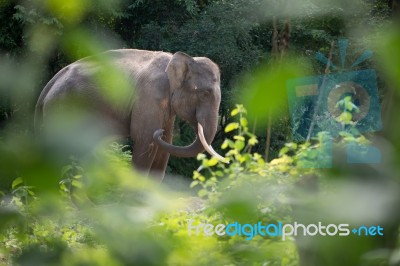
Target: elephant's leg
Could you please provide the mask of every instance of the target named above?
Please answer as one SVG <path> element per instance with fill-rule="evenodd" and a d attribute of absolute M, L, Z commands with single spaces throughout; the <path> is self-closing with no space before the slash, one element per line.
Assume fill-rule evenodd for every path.
<path fill-rule="evenodd" d="M 135 169 L 140 171 L 147 176 L 153 163 L 155 157 L 157 153 L 158 147 L 153 140 L 153 133 L 158 129 L 162 128 L 163 122 L 162 117 L 163 119 L 162 113 L 157 105 L 152 102 L 149 102 L 146 107 L 135 106 L 132 112 L 131 119 L 130 131 L 130 135 L 133 141 L 132 159 L 132 163 Z"/>
<path fill-rule="evenodd" d="M 153 134 L 159 129 L 164 129 L 164 140 L 167 141 L 172 139 L 173 118 L 170 117 L 170 111 L 168 108 L 168 102 L 152 101 L 142 101 L 140 104 L 135 106 L 132 112 L 130 130 L 131 137 L 134 143 L 133 150 L 132 162 L 135 168 L 147 175 L 151 172 L 155 158 L 160 161 L 160 165 L 154 166 L 158 169 L 164 169 L 168 158 L 167 156 L 160 154 L 156 157 L 156 156 L 161 149 L 159 147 L 153 140 Z M 139 96 L 139 98 L 148 99 L 150 95 Z"/>
<path fill-rule="evenodd" d="M 166 151 L 161 151 L 159 150 L 156 155 L 150 169 L 150 176 L 151 176 L 161 182 L 163 180 L 165 173 L 167 165 L 169 158 L 169 153 L 164 152 Z"/>
<path fill-rule="evenodd" d="M 153 162 L 150 169 L 150 175 L 155 178 L 159 180 L 160 182 L 164 179 L 165 172 L 169 158 L 170 154 L 161 149 L 158 149 Z M 170 128 L 166 130 L 164 134 L 163 140 L 169 143 L 172 143 L 172 127 L 168 127 Z"/>
<path fill-rule="evenodd" d="M 158 148 L 158 146 L 154 144 L 151 138 L 149 138 L 145 140 L 135 141 L 132 154 L 132 163 L 136 169 L 143 173 L 144 175 L 148 175 L 150 169 L 156 156 Z"/>

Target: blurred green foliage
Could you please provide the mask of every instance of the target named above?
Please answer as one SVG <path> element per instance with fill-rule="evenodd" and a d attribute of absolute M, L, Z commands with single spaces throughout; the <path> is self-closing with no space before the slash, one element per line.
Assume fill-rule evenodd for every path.
<path fill-rule="evenodd" d="M 115 143 L 96 150 L 96 159 L 77 160 L 71 157 L 71 162 L 60 170 L 59 192 L 53 194 L 50 190 L 39 192 L 44 183 L 37 183 L 35 187 L 28 186 L 23 176 L 14 179 L 9 192 L 4 190 L 0 205 L 1 217 L 0 222 L 0 256 L 2 265 L 122 265 L 265 265 L 299 265 L 300 259 L 309 260 L 305 265 L 337 265 L 340 261 L 344 265 L 396 265 L 396 255 L 385 249 L 380 237 L 299 237 L 282 240 L 278 237 L 256 236 L 249 240 L 244 236 L 207 236 L 188 231 L 188 223 L 226 224 L 236 222 L 254 224 L 260 222 L 265 224 L 302 222 L 306 224 L 318 221 L 326 223 L 349 223 L 353 226 L 378 223 L 382 225 L 389 237 L 398 230 L 399 220 L 392 215 L 399 201 L 399 185 L 390 179 L 370 182 L 361 175 L 362 181 L 332 179 L 330 171 L 321 171 L 305 166 L 315 161 L 315 154 L 324 143 L 324 138 L 320 137 L 305 143 L 288 143 L 281 149 L 279 157 L 269 163 L 264 161 L 261 155 L 251 150 L 258 142 L 255 135 L 249 131 L 246 108 L 238 104 L 231 114 L 236 119 L 225 127 L 225 131 L 234 134 L 232 139 L 225 139 L 221 148 L 232 163 L 226 164 L 202 154 L 197 157 L 201 164 L 193 174 L 192 188 L 199 187 L 198 197 L 172 192 L 132 172 L 129 163 L 131 153 L 123 151 L 124 147 Z M 338 151 L 350 143 L 368 143 L 366 137 L 342 133 L 341 139 L 334 144 Z M 347 253 L 346 258 L 331 255 L 337 252 Z M 349 171 L 345 174 L 357 179 L 357 172 Z M 336 171 L 346 165 L 336 162 Z"/>

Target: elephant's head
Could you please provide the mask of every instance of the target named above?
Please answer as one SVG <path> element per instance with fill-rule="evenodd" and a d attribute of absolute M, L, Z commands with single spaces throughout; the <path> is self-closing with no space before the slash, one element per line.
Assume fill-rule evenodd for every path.
<path fill-rule="evenodd" d="M 197 133 L 197 137 L 192 144 L 184 147 L 175 146 L 165 142 L 161 139 L 163 130 L 161 129 L 156 131 L 153 137 L 156 143 L 167 152 L 175 156 L 182 157 L 192 157 L 205 150 L 221 160 L 225 159 L 214 151 L 211 145 L 217 130 L 218 112 L 221 99 L 220 84 L 220 74 L 218 66 L 209 59 L 204 57 L 191 57 L 181 52 L 176 52 L 165 69 L 169 80 L 170 88 L 170 98 L 171 110 L 179 117 L 190 123 Z"/>

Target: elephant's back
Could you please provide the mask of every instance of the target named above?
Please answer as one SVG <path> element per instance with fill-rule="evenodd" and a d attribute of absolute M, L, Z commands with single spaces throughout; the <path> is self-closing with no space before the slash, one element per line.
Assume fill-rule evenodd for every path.
<path fill-rule="evenodd" d="M 153 79 L 159 79 L 159 75 L 165 76 L 165 69 L 172 55 L 168 53 L 130 49 L 121 49 L 119 50 L 110 50 L 103 53 L 78 60 L 60 70 L 49 82 L 43 90 L 37 104 L 38 114 L 42 113 L 40 109 L 45 113 L 56 106 L 57 108 L 68 99 L 73 99 L 79 102 L 85 102 L 85 106 L 96 109 L 100 108 L 105 111 L 126 120 L 133 105 L 134 105 L 135 93 L 141 94 L 142 88 L 148 88 L 142 85 Z M 118 77 L 124 78 L 126 86 L 120 86 Z M 117 80 L 111 75 L 110 70 L 117 75 Z M 118 99 L 111 99 L 116 95 Z"/>
<path fill-rule="evenodd" d="M 116 67 L 122 69 L 129 71 L 136 81 L 144 77 L 150 77 L 154 74 L 164 73 L 167 66 L 173 55 L 170 53 L 159 51 L 152 51 L 132 49 L 121 49 L 119 50 L 111 50 L 106 52 L 105 55 L 110 57 L 113 62 L 114 62 Z"/>
<path fill-rule="evenodd" d="M 109 50 L 99 54 L 83 58 L 79 60 L 72 64 L 89 65 L 94 63 L 92 62 L 101 62 L 106 64 L 110 64 L 123 69 L 128 69 L 134 72 L 138 72 L 145 69 L 150 65 L 155 64 L 165 68 L 169 61 L 173 57 L 171 53 L 160 51 L 153 51 L 133 49 L 118 49 L 116 50 Z"/>

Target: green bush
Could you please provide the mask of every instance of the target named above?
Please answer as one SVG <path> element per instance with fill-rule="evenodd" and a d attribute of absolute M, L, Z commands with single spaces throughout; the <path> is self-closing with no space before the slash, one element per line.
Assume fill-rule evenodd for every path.
<path fill-rule="evenodd" d="M 164 265 L 299 265 L 299 247 L 303 248 L 301 240 L 291 237 L 284 240 L 280 237 L 255 235 L 217 236 L 206 236 L 203 232 L 189 231 L 189 225 L 212 224 L 247 223 L 251 224 L 290 223 L 301 221 L 315 222 L 308 212 L 313 209 L 316 214 L 329 212 L 335 205 L 327 199 L 321 201 L 322 206 L 316 205 L 313 200 L 330 195 L 334 190 L 345 198 L 350 196 L 329 180 L 329 170 L 315 170 L 312 163 L 321 159 L 321 149 L 326 143 L 328 136 L 324 131 L 308 143 L 287 143 L 281 150 L 278 158 L 268 163 L 258 154 L 251 151 L 258 141 L 255 135 L 250 132 L 244 105 L 238 105 L 230 113 L 236 120 L 226 126 L 225 131 L 233 134 L 232 139 L 226 139 L 222 145 L 228 164 L 202 154 L 197 157 L 201 164 L 193 174 L 192 189 L 198 189 L 198 198 L 169 191 L 132 172 L 130 165 L 130 152 L 124 152 L 124 146 L 115 143 L 105 147 L 96 149 L 94 158 L 79 161 L 73 158 L 69 164 L 60 170 L 59 189 L 57 193 L 42 190 L 35 186 L 29 186 L 22 176 L 14 180 L 9 190 L 4 190 L 0 202 L 0 257 L 2 265 L 83 265 Z M 350 143 L 365 144 L 370 143 L 364 136 L 343 132 L 333 145 L 338 149 Z M 360 261 L 361 255 L 373 248 L 377 240 L 368 238 L 357 242 L 365 246 L 349 257 L 352 263 Z M 343 246 L 350 245 L 348 241 L 336 242 L 336 238 L 326 239 L 333 250 Z M 376 198 L 375 191 L 354 191 L 363 198 L 365 193 Z M 329 256 L 330 251 L 321 250 L 320 257 Z M 317 238 L 308 243 L 326 243 Z M 320 193 L 313 188 L 322 184 Z M 387 256 L 378 261 L 388 261 Z M 302 212 L 308 213 L 305 220 Z M 334 259 L 330 259 L 330 263 L 336 263 Z"/>

